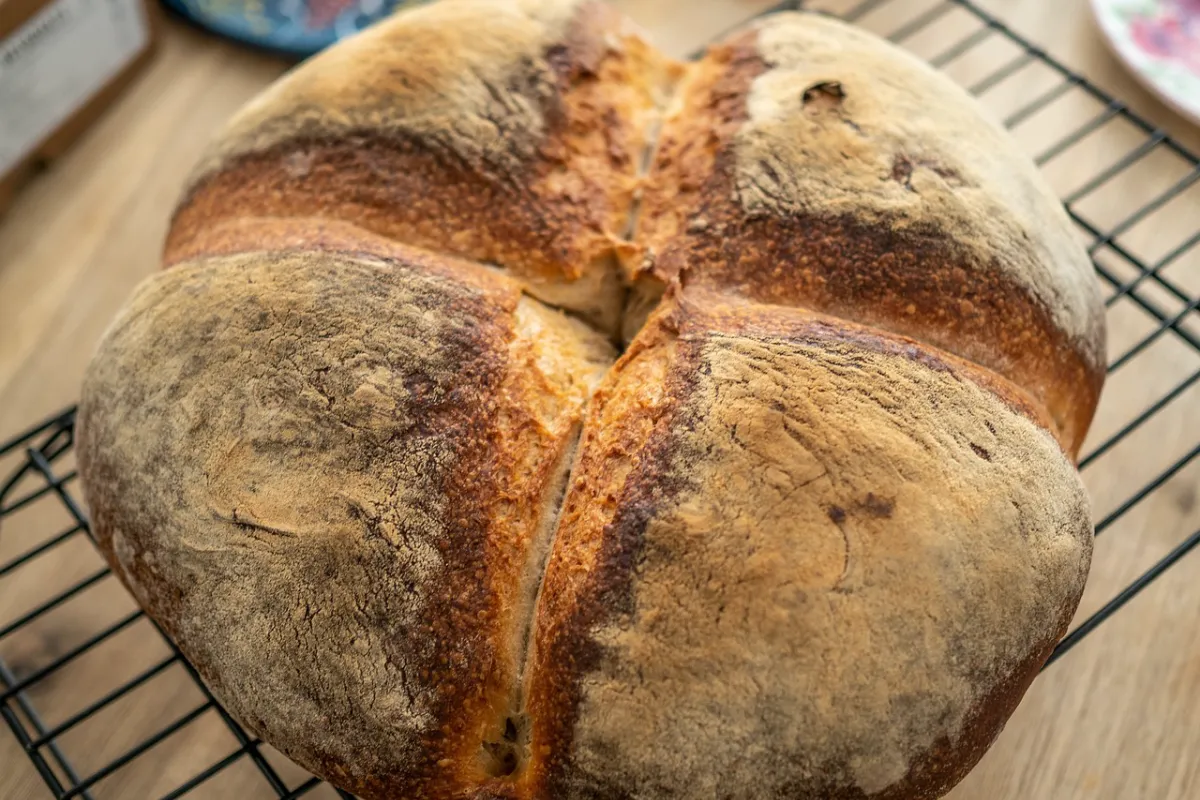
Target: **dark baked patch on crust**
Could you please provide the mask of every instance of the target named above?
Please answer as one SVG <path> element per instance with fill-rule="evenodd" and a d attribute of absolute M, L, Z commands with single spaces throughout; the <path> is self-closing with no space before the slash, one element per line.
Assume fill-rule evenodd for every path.
<path fill-rule="evenodd" d="M 1076 453 L 1088 428 L 1105 375 L 1091 366 L 1062 330 L 1055 326 L 1044 306 L 1019 285 L 1006 278 L 1001 267 L 972 265 L 945 232 L 886 219 L 867 223 L 848 215 L 838 218 L 812 216 L 747 218 L 732 215 L 731 207 L 719 199 L 699 210 L 709 225 L 676 240 L 655 263 L 664 274 L 677 275 L 685 271 L 691 284 L 731 290 L 742 296 L 779 305 L 806 307 L 925 342 L 988 368 L 1025 388 L 1053 414 L 1053 426 L 1068 451 Z M 725 198 L 733 186 L 716 179 L 710 184 L 714 198 Z"/>
<path fill-rule="evenodd" d="M 185 247 L 173 251 L 173 259 L 165 264 L 166 269 L 179 265 L 187 266 L 203 260 L 223 256 L 242 256 L 252 253 L 263 253 L 268 259 L 287 254 L 292 256 L 322 252 L 350 258 L 363 258 L 399 263 L 422 274 L 484 286 L 514 288 L 497 270 L 491 270 L 473 262 L 447 257 L 435 251 L 407 245 L 349 222 L 321 217 L 271 216 L 224 219 L 197 231 Z"/>
<path fill-rule="evenodd" d="M 399 136 L 385 138 L 372 131 L 358 131 L 327 139 L 292 139 L 265 152 L 242 156 L 225 170 L 204 181 L 179 207 L 167 245 L 166 261 L 173 263 L 196 249 L 190 242 L 224 219 L 244 217 L 320 217 L 352 223 L 364 229 L 413 245 L 502 265 L 531 279 L 575 278 L 607 245 L 588 203 L 602 200 L 597 192 L 574 203 L 544 204 L 528 192 L 529 173 L 498 181 L 496 174 L 473 170 L 453 160 L 430 155 L 426 142 Z"/>
<path fill-rule="evenodd" d="M 737 299 L 699 287 L 690 287 L 674 296 L 680 308 L 676 313 L 692 317 L 694 327 L 701 318 L 715 331 L 728 331 L 761 339 L 813 342 L 831 339 L 853 344 L 864 352 L 897 357 L 918 363 L 930 370 L 953 375 L 956 379 L 969 381 L 987 390 L 1005 403 L 1010 409 L 1049 431 L 1055 431 L 1055 424 L 1048 416 L 1045 408 L 1020 387 L 1001 376 L 975 363 L 917 340 L 892 334 L 875 327 L 851 322 L 839 317 L 786 306 L 771 306 Z"/>

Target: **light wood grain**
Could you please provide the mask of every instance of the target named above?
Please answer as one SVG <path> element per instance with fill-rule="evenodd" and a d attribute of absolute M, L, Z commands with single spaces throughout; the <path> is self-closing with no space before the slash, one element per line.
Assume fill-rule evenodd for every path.
<path fill-rule="evenodd" d="M 184 176 L 213 129 L 286 66 L 171 23 L 156 62 L 83 141 L 28 189 L 0 225 L 0 439 L 74 400 L 91 348 L 132 286 L 155 269 L 167 218 Z M 1200 624 L 1200 558 L 1188 558 L 1041 677 L 982 765 L 950 796 L 955 800 L 1190 800 L 1200 796 Z M 1199 460 L 1183 468 L 1101 534 L 1081 619 L 1200 526 Z M 982 0 L 980 4 L 1192 147 L 1200 150 L 1200 132 L 1143 92 L 1102 46 L 1083 0 Z M 1193 387 L 1084 471 L 1099 521 L 1200 441 L 1200 388 Z M 60 743 L 82 775 L 90 773 L 203 700 L 181 667 L 173 664 L 137 691 L 61 737 Z M 143 619 L 29 691 L 51 726 L 167 655 L 167 649 Z M 149 753 L 96 785 L 96 798 L 158 797 L 237 747 L 211 709 Z M 134 609 L 112 578 L 106 578 L 25 629 L 0 641 L 0 657 L 26 674 Z M 1167 332 L 1110 379 L 1090 442 L 1093 447 L 1200 367 L 1200 354 Z M 670 51 L 680 55 L 769 4 L 747 0 L 629 0 L 621 4 Z M 1159 147 L 1077 203 L 1079 212 L 1105 230 L 1187 175 L 1192 166 Z M 86 541 L 80 538 L 0 579 L 0 626 L 101 567 Z M 1135 127 L 1116 119 L 1044 166 L 1057 191 L 1071 193 L 1146 139 Z M 1200 184 L 1122 233 L 1117 242 L 1134 256 L 1153 263 L 1200 229 Z M 1080 90 L 1073 89 L 1013 130 L 1021 144 L 1036 155 L 1104 109 Z M 6 520 L 0 539 L 0 563 L 71 524 L 55 503 L 38 503 Z M 1061 80 L 1041 64 L 1031 64 L 983 94 L 984 103 L 1000 116 L 1008 115 Z M 49 798 L 50 794 L 7 732 L 0 729 L 0 798 Z M 935 56 L 978 28 L 978 21 L 957 7 L 903 43 L 925 57 Z M 945 68 L 966 85 L 980 80 L 1021 52 L 1001 36 L 992 36 Z M 242 759 L 188 796 L 211 798 L 274 797 L 249 760 Z M 1157 326 L 1127 297 L 1110 310 L 1110 356 L 1115 358 Z M 941 0 L 891 0 L 863 18 L 863 26 L 888 35 Z M 1163 274 L 1192 297 L 1200 292 L 1200 254 L 1193 248 L 1164 268 Z M 1185 303 L 1147 280 L 1138 295 L 1173 316 Z M 1137 270 L 1106 248 L 1096 257 L 1121 280 L 1132 279 Z M 304 773 L 271 755 L 292 786 Z M 857 3 L 823 0 L 810 5 L 841 12 Z M 1180 326 L 1200 337 L 1195 313 Z M 0 479 L 12 464 L 0 459 Z"/>

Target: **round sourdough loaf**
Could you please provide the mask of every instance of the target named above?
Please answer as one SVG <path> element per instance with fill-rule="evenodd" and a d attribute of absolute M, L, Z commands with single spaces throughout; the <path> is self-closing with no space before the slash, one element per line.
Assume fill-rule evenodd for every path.
<path fill-rule="evenodd" d="M 237 720 L 308 769 L 367 800 L 889 799 L 940 798 L 981 758 L 1064 630 L 1082 593 L 1091 551 L 1090 509 L 1073 463 L 1103 384 L 1104 325 L 1097 285 L 1064 212 L 1018 149 L 953 83 L 887 43 L 819 15 L 781 14 L 757 21 L 686 66 L 662 57 L 617 13 L 591 0 L 446 0 L 395 17 L 303 64 L 239 112 L 198 165 L 173 219 L 162 272 L 143 283 L 104 337 L 85 380 L 79 419 L 80 467 L 97 539 L 115 571 Z"/>

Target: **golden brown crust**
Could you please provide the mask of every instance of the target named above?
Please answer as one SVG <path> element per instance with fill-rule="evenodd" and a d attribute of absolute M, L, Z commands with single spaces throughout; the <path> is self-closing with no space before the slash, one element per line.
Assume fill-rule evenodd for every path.
<path fill-rule="evenodd" d="M 146 283 L 108 334 L 88 376 L 80 412 L 80 458 L 97 542 L 136 597 L 173 637 L 235 717 L 306 767 L 365 797 L 447 798 L 490 779 L 481 741 L 506 703 L 515 677 L 527 556 L 535 545 L 557 466 L 572 439 L 583 402 L 610 361 L 607 344 L 585 327 L 522 297 L 513 281 L 420 252 L 401 260 L 312 252 L 215 257 L 180 266 Z"/>
<path fill-rule="evenodd" d="M 776 307 L 714 292 L 701 287 L 689 287 L 670 296 L 671 320 L 677 316 L 699 316 L 714 329 L 757 338 L 788 337 L 796 335 L 798 330 L 810 336 L 820 332 L 843 343 L 851 343 L 867 352 L 914 361 L 933 371 L 953 374 L 956 379 L 970 382 L 989 392 L 1013 411 L 1041 428 L 1052 432 L 1055 426 L 1046 409 L 1023 389 L 1001 376 L 967 360 L 914 339 L 881 331 L 874 327 L 850 322 L 838 317 L 785 307 Z"/>
<path fill-rule="evenodd" d="M 667 283 L 687 269 L 689 279 L 769 302 L 804 306 L 920 339 L 992 369 L 1022 386 L 1049 409 L 1064 447 L 1077 454 L 1094 411 L 1104 376 L 1104 332 L 1097 282 L 1064 212 L 1025 157 L 960 88 L 916 59 L 855 29 L 815 15 L 781 13 L 732 38 L 706 55 L 665 127 L 640 222 L 641 269 Z"/>
<path fill-rule="evenodd" d="M 599 648 L 586 637 L 590 626 L 605 618 L 609 577 L 601 562 L 611 545 L 610 526 L 617 514 L 629 512 L 625 488 L 653 453 L 650 448 L 661 442 L 682 388 L 680 370 L 675 369 L 677 339 L 671 320 L 659 317 L 650 322 L 619 360 L 593 398 L 543 583 L 543 589 L 535 620 L 535 638 L 527 691 L 532 733 L 529 762 L 521 777 L 524 796 L 531 798 L 574 798 L 562 784 L 564 775 L 569 772 L 580 677 L 596 667 Z M 608 786 L 594 797 L 624 798 L 626 787 Z"/>
<path fill-rule="evenodd" d="M 307 767 L 367 800 L 608 800 L 710 797 L 918 800 L 940 796 L 978 760 L 1017 702 L 1076 607 L 1091 549 L 1086 501 L 1071 465 L 1100 391 L 1103 328 L 1085 257 L 1031 166 L 943 79 L 874 39 L 808 15 L 782 15 L 736 34 L 686 70 L 657 54 L 614 12 L 594 0 L 445 0 L 386 22 L 302 66 L 246 108 L 211 147 L 176 214 L 164 256 L 169 270 L 145 283 L 106 336 L 87 376 L 80 411 L 80 468 L 101 548 L 118 574 L 240 721 Z M 615 364 L 610 344 L 623 315 L 629 347 Z"/>
<path fill-rule="evenodd" d="M 621 298 L 615 254 L 625 230 L 641 156 L 651 131 L 653 112 L 674 72 L 673 64 L 655 53 L 613 10 L 592 0 L 557 0 L 544 4 L 520 1 L 453 0 L 398 16 L 304 64 L 241 111 L 210 149 L 176 214 L 165 251 L 168 263 L 197 248 L 193 241 L 222 219 L 254 217 L 322 217 L 345 221 L 404 242 L 504 266 L 546 301 L 583 312 L 608 331 L 616 330 Z"/>
<path fill-rule="evenodd" d="M 562 799 L 603 797 L 922 798 L 944 794 L 981 757 L 1070 620 L 1082 589 L 1091 547 L 1089 511 L 1079 476 L 1046 430 L 974 380 L 979 368 L 837 320 L 764 306 L 720 309 L 702 297 L 652 321 L 651 337 L 673 328 L 671 354 L 661 351 L 660 399 L 648 404 L 632 399 L 650 390 L 632 367 L 654 350 L 618 365 L 594 403 L 581 449 L 581 479 L 574 482 L 546 579 L 533 684 L 537 795 Z M 615 414 L 640 435 L 632 448 L 622 445 L 604 417 Z M 579 513 L 604 518 L 580 525 Z"/>

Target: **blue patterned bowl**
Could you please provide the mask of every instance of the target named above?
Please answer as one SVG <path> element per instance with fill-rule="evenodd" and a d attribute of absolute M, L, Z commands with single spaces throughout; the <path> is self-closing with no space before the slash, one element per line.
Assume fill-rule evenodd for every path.
<path fill-rule="evenodd" d="M 299 57 L 308 56 L 366 27 L 400 8 L 420 4 L 428 0 L 163 0 L 166 7 L 198 25 L 226 37 L 257 47 Z"/>

